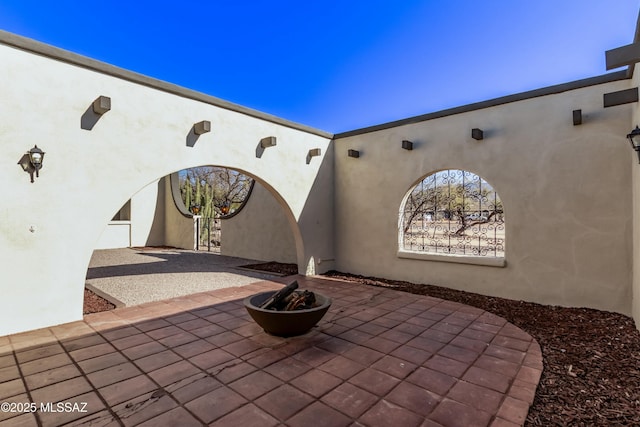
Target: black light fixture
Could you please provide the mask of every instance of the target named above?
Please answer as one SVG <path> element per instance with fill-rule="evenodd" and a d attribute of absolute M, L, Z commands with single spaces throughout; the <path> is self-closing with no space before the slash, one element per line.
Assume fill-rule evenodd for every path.
<path fill-rule="evenodd" d="M 572 114 L 573 116 L 573 124 L 574 126 L 581 125 L 582 123 L 582 110 L 580 109 L 576 109 L 578 110 L 573 110 Z"/>
<path fill-rule="evenodd" d="M 413 142 L 408 140 L 403 140 L 401 145 L 403 149 L 408 150 L 413 150 Z"/>
<path fill-rule="evenodd" d="M 39 171 L 43 165 L 43 160 L 45 153 L 39 148 L 35 145 L 28 153 L 30 162 L 34 169 L 35 169 L 36 177 L 39 177 Z M 31 175 L 31 182 L 34 183 L 33 175 Z"/>
<path fill-rule="evenodd" d="M 473 139 L 478 141 L 483 140 L 484 136 L 484 133 L 482 129 L 477 128 L 473 128 L 471 134 L 471 135 Z"/>
<path fill-rule="evenodd" d="M 637 153 L 638 154 L 639 164 L 640 162 L 640 144 L 639 146 L 640 139 L 640 129 L 637 125 L 627 136 L 632 147 Z"/>

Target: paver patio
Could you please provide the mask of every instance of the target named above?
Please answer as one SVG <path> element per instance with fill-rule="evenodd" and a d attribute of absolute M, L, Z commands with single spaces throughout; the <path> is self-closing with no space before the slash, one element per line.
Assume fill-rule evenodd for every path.
<path fill-rule="evenodd" d="M 523 424 L 543 368 L 540 346 L 526 333 L 497 316 L 463 304 L 318 277 L 293 276 L 279 281 L 264 281 L 89 315 L 83 321 L 0 338 L 0 402 L 19 404 L 34 402 L 38 409 L 49 402 L 66 402 L 70 411 L 53 412 L 55 405 L 33 413 L 0 412 L 0 425 L 21 426 L 99 425 L 190 426 L 361 426 L 514 426 Z M 255 293 L 278 288 L 297 278 L 302 288 L 318 291 L 333 298 L 333 305 L 319 325 L 303 337 L 283 338 L 267 335 L 251 320 L 243 306 L 243 299 Z"/>

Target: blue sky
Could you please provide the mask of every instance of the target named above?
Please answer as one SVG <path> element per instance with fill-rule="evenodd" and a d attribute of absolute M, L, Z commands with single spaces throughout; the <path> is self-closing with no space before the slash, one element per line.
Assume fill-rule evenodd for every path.
<path fill-rule="evenodd" d="M 604 51 L 633 42 L 640 0 L 473 0 L 263 1 L 234 2 L 217 0 L 169 2 L 119 1 L 83 2 L 71 1 L 0 0 L 0 28 L 127 69 L 330 132 L 345 131 L 606 73 Z"/>

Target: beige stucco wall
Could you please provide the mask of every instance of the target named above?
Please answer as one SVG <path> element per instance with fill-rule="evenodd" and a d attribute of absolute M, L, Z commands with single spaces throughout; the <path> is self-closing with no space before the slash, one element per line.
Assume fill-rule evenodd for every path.
<path fill-rule="evenodd" d="M 110 221 L 105 227 L 96 244 L 95 249 L 108 249 L 128 247 L 130 246 L 131 238 L 131 221 L 127 220 L 123 220 L 121 221 Z"/>
<path fill-rule="evenodd" d="M 165 206 L 164 202 L 165 190 L 164 178 L 146 186 L 134 195 L 129 202 L 129 220 L 111 221 L 106 225 L 94 249 L 102 249 L 119 248 L 132 246 L 161 245 L 165 244 Z"/>
<path fill-rule="evenodd" d="M 0 288 L 4 297 L 0 300 L 0 335 L 81 319 L 84 281 L 89 259 L 104 228 L 118 209 L 139 190 L 178 170 L 206 164 L 235 168 L 255 176 L 273 193 L 287 215 L 297 226 L 295 230 L 297 262 L 303 271 L 316 257 L 332 257 L 332 202 L 333 168 L 329 137 L 268 116 L 234 109 L 188 91 L 182 97 L 180 88 L 143 78 L 115 77 L 107 73 L 123 74 L 121 70 L 88 60 L 86 66 L 78 56 L 46 47 L 0 32 L 0 81 L 4 82 L 0 104 L 2 150 L 0 154 L 0 219 Z M 40 176 L 33 184 L 17 162 L 35 143 L 46 152 Z M 99 95 L 111 97 L 112 108 L 97 121 L 91 130 L 81 129 L 81 119 Z M 211 120 L 212 131 L 194 140 L 190 135 L 193 124 L 202 120 Z M 260 158 L 256 154 L 256 147 L 264 136 L 277 136 L 277 146 L 268 148 Z M 313 148 L 322 148 L 322 156 L 307 161 L 307 152 Z M 38 54 L 10 46 L 16 40 Z M 48 56 L 64 58 L 61 62 Z M 81 62 L 81 67 L 68 62 Z M 97 72 L 87 67 L 105 70 Z"/>
<path fill-rule="evenodd" d="M 274 261 L 288 263 L 296 263 L 296 245 L 290 224 L 281 207 L 270 193 L 260 184 L 256 183 L 247 202 L 238 214 L 230 218 L 221 221 L 221 251 L 223 255 L 235 256 L 265 261 Z"/>
<path fill-rule="evenodd" d="M 628 160 L 632 173 L 630 178 L 633 186 L 632 195 L 633 229 L 632 262 L 632 315 L 635 321 L 637 329 L 640 329 L 640 255 L 640 221 L 640 165 L 638 161 L 638 157 L 627 141 Z M 636 104 L 633 104 L 632 110 L 627 132 L 628 133 L 638 125 L 640 125 L 640 110 Z M 640 74 L 636 65 L 634 74 L 631 82 L 632 86 L 636 87 L 640 86 Z"/>
<path fill-rule="evenodd" d="M 631 310 L 631 183 L 632 175 L 629 148 L 624 136 L 629 130 L 630 104 L 603 109 L 603 93 L 630 88 L 630 80 L 623 80 L 525 100 L 359 135 L 336 139 L 334 148 L 336 155 L 336 268 L 342 271 L 433 284 L 485 294 L 548 304 L 591 307 L 630 314 Z M 405 193 L 424 176 L 442 169 L 464 169 L 482 176 L 497 190 L 504 204 L 506 216 L 506 264 L 505 268 L 398 258 L 398 212 Z M 573 126 L 571 112 L 582 108 L 583 125 Z M 484 129 L 484 140 L 476 141 L 471 138 L 471 128 Z M 401 143 L 405 139 L 415 142 L 414 151 L 402 150 Z M 359 159 L 347 157 L 347 149 L 361 150 Z"/>
<path fill-rule="evenodd" d="M 173 247 L 185 249 L 195 250 L 197 245 L 197 220 L 201 217 L 190 214 L 184 204 L 179 194 L 178 173 L 174 173 L 164 179 L 165 192 L 164 211 L 164 244 Z"/>
<path fill-rule="evenodd" d="M 165 211 L 164 207 L 165 193 L 165 178 L 154 182 L 141 189 L 131 199 L 131 221 L 132 225 L 131 234 L 131 246 L 161 245 L 164 244 L 164 223 Z"/>

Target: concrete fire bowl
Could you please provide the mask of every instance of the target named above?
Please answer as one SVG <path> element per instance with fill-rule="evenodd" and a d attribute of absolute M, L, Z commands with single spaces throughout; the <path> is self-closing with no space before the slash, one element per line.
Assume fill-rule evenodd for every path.
<path fill-rule="evenodd" d="M 318 306 L 310 309 L 286 311 L 281 311 L 269 310 L 260 308 L 260 305 L 277 292 L 275 291 L 268 291 L 248 297 L 244 301 L 244 305 L 248 312 L 258 325 L 262 327 L 265 332 L 277 336 L 286 337 L 300 335 L 307 332 L 321 320 L 331 306 L 331 299 L 314 291 Z"/>

